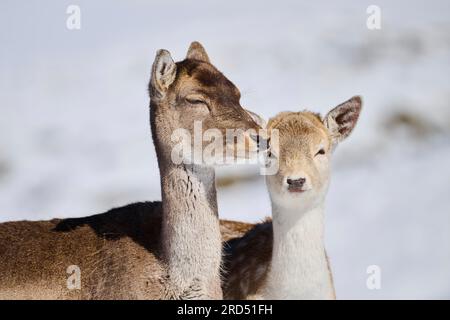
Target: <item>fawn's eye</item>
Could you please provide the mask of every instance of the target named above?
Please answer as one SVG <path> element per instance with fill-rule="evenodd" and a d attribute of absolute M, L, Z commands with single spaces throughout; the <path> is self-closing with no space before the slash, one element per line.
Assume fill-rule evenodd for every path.
<path fill-rule="evenodd" d="M 320 155 L 324 155 L 325 153 L 325 151 L 322 147 L 316 154 L 315 156 Z"/>

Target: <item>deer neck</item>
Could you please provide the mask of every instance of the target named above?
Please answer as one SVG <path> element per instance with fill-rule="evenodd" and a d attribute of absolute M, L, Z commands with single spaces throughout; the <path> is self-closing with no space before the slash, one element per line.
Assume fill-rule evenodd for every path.
<path fill-rule="evenodd" d="M 310 209 L 289 209 L 272 204 L 273 224 L 274 239 L 271 265 L 267 285 L 267 292 L 268 298 L 277 299 L 332 299 L 334 295 L 334 290 L 324 246 L 324 208 L 323 204 Z"/>
<path fill-rule="evenodd" d="M 163 257 L 167 265 L 169 294 L 175 298 L 194 299 L 204 298 L 221 299 L 222 295 L 220 283 L 221 239 L 219 225 L 215 184 L 215 173 L 212 167 L 197 165 L 174 164 L 170 157 L 172 148 L 170 140 L 170 132 L 177 128 L 174 117 L 164 118 L 164 115 L 153 112 L 151 118 L 152 131 L 157 154 L 161 178 L 162 208 L 163 213 L 161 245 Z"/>

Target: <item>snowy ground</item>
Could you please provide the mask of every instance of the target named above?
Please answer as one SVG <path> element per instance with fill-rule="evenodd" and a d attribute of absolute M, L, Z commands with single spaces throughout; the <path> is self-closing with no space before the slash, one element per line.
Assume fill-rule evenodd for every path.
<path fill-rule="evenodd" d="M 242 90 L 242 104 L 267 118 L 283 110 L 310 109 L 323 112 L 356 94 L 362 94 L 365 103 L 361 120 L 354 133 L 336 152 L 334 172 L 327 205 L 327 245 L 333 268 L 339 298 L 450 298 L 450 85 L 450 3 L 446 1 L 376 1 L 382 12 L 382 30 L 371 31 L 366 28 L 366 8 L 370 4 L 363 1 L 347 1 L 343 4 L 319 2 L 300 4 L 296 1 L 265 3 L 258 1 L 196 2 L 190 5 L 182 1 L 170 2 L 132 1 L 115 2 L 103 1 L 1 1 L 0 9 L 0 221 L 88 215 L 138 200 L 158 200 L 160 196 L 157 166 L 149 132 L 147 84 L 155 51 L 161 47 L 170 50 L 175 58 L 182 59 L 190 42 L 197 39 L 205 45 L 214 64 Z M 256 222 L 271 212 L 262 177 L 257 177 L 218 189 L 221 217 Z M 66 30 L 66 9 L 69 4 L 79 4 L 83 23 L 80 31 Z M 381 290 L 367 290 L 366 267 L 377 264 L 382 270 Z M 219 176 L 254 174 L 255 168 L 223 168 Z"/>

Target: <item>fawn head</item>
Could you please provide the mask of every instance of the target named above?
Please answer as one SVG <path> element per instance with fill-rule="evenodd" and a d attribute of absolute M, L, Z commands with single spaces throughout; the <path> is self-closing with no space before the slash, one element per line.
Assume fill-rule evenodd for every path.
<path fill-rule="evenodd" d="M 212 65 L 206 52 L 200 43 L 194 41 L 189 47 L 186 58 L 182 61 L 175 63 L 167 50 L 158 50 L 152 69 L 152 74 L 149 87 L 151 102 L 152 131 L 155 142 L 162 139 L 164 145 L 174 146 L 173 132 L 180 128 L 188 135 L 190 139 L 175 139 L 179 145 L 180 141 L 184 157 L 190 158 L 194 152 L 202 152 L 211 140 L 219 140 L 218 136 L 222 137 L 221 141 L 213 141 L 220 147 L 214 151 L 220 150 L 224 155 L 228 148 L 232 148 L 235 152 L 240 146 L 247 149 L 246 155 L 256 151 L 257 143 L 251 138 L 250 134 L 243 133 L 244 143 L 238 143 L 237 139 L 226 139 L 232 130 L 244 132 L 250 129 L 256 134 L 261 129 L 257 122 L 262 120 L 255 114 L 247 112 L 240 104 L 240 93 L 237 87 Z M 158 127 L 158 137 L 155 137 L 155 127 Z M 208 138 L 203 139 L 205 132 L 209 133 Z M 193 140 L 198 139 L 199 130 L 201 142 Z M 204 164 L 204 159 L 200 163 L 193 161 L 198 164 Z"/>
<path fill-rule="evenodd" d="M 319 115 L 308 111 L 298 112 L 283 112 L 271 119 L 268 124 L 269 134 L 272 129 L 278 129 L 278 147 L 272 148 L 279 151 L 275 154 L 270 146 L 268 154 L 268 161 L 278 161 L 278 173 L 265 177 L 268 187 L 272 202 L 279 206 L 287 208 L 311 208 L 320 204 L 324 199 L 328 188 L 330 171 L 330 158 L 336 145 L 350 135 L 356 124 L 360 114 L 362 102 L 360 97 L 356 96 L 332 109 L 323 119 Z"/>

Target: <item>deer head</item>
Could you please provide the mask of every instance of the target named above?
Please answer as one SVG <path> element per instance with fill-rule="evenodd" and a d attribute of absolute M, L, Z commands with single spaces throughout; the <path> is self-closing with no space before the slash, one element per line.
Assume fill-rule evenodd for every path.
<path fill-rule="evenodd" d="M 284 112 L 271 119 L 268 124 L 269 133 L 276 129 L 278 130 L 278 146 L 274 147 L 270 146 L 268 154 L 268 161 L 277 161 L 279 170 L 276 174 L 267 176 L 266 180 L 272 201 L 275 205 L 287 208 L 313 208 L 323 201 L 329 184 L 330 166 L 330 159 L 333 151 L 337 144 L 349 136 L 356 124 L 361 110 L 361 98 L 356 96 L 332 109 L 323 119 L 317 114 L 309 112 Z"/>
<path fill-rule="evenodd" d="M 189 47 L 186 58 L 182 61 L 175 63 L 167 50 L 159 50 L 153 63 L 151 80 L 149 86 L 151 106 L 152 130 L 157 152 L 165 149 L 172 154 L 177 145 L 183 149 L 183 159 L 187 158 L 197 164 L 204 164 L 208 159 L 203 159 L 199 162 L 191 157 L 197 152 L 202 152 L 214 139 L 214 143 L 222 146 L 221 155 L 223 159 L 228 149 L 238 150 L 240 148 L 246 148 L 246 156 L 257 149 L 256 143 L 251 139 L 249 134 L 244 134 L 244 143 L 240 143 L 235 139 L 226 139 L 231 130 L 238 130 L 245 131 L 252 129 L 256 132 L 261 128 L 254 119 L 257 115 L 248 113 L 240 104 L 240 93 L 237 87 L 212 65 L 206 52 L 200 43 L 194 41 Z M 174 136 L 175 132 L 179 133 L 181 129 L 183 133 L 181 136 Z M 219 142 L 218 136 L 223 137 Z M 168 145 L 171 150 L 167 149 Z"/>

